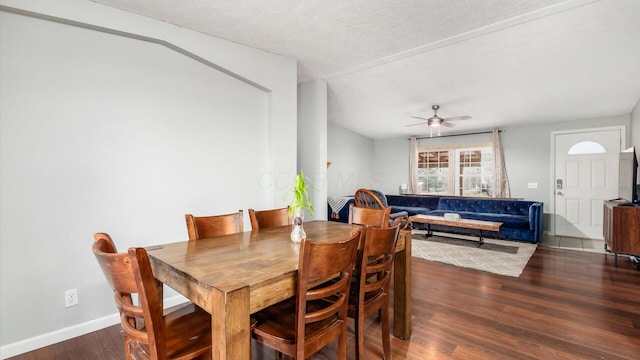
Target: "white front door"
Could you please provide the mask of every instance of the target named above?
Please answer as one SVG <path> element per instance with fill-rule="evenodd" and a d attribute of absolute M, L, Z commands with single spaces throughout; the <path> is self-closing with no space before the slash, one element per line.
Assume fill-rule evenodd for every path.
<path fill-rule="evenodd" d="M 621 150 L 622 128 L 569 133 L 555 134 L 555 229 L 556 235 L 603 239 L 603 201 L 617 197 L 618 181 L 619 154 Z"/>

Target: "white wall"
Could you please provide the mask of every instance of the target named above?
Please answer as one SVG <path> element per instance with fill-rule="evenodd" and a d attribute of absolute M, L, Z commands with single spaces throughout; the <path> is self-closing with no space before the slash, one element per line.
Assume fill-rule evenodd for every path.
<path fill-rule="evenodd" d="M 635 146 L 636 150 L 636 153 L 640 153 L 640 98 L 632 110 L 630 117 L 631 137 L 631 142 L 629 146 Z"/>
<path fill-rule="evenodd" d="M 298 171 L 304 170 L 305 177 L 309 179 L 312 186 L 309 191 L 314 211 L 313 218 L 326 220 L 327 214 L 327 169 L 326 165 L 327 159 L 327 81 L 318 79 L 305 82 L 298 85 L 298 142 L 300 146 L 298 150 Z"/>
<path fill-rule="evenodd" d="M 120 249 L 186 239 L 184 213 L 211 214 L 284 205 L 282 196 L 296 170 L 296 61 L 245 47 L 87 1 L 3 1 L 0 16 L 0 169 L 0 219 L 1 293 L 0 350 L 3 358 L 86 331 L 98 320 L 116 313 L 110 290 L 91 252 L 93 232 L 110 232 Z M 78 288 L 79 306 L 64 308 L 64 290 Z M 63 22 L 44 20 L 43 15 L 57 17 Z M 107 31 L 87 28 L 98 26 L 111 29 Z"/>
<path fill-rule="evenodd" d="M 327 160 L 333 162 L 328 170 L 327 181 L 328 195 L 335 196 L 352 196 L 359 187 L 372 188 L 380 183 L 374 181 L 374 161 L 374 155 L 375 149 L 373 140 L 358 134 L 345 128 L 329 122 L 327 130 Z"/>
<path fill-rule="evenodd" d="M 374 142 L 374 170 L 372 178 L 373 182 L 372 187 L 381 191 L 386 194 L 399 194 L 400 184 L 409 184 L 409 151 L 410 141 L 406 138 L 398 138 L 396 139 L 379 140 Z"/>

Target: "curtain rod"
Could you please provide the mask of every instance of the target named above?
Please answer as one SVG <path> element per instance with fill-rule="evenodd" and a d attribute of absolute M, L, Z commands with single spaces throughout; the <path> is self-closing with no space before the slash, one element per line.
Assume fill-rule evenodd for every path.
<path fill-rule="evenodd" d="M 452 134 L 446 135 L 442 135 L 434 137 L 417 137 L 416 136 L 417 140 L 428 139 L 440 138 L 447 137 L 460 136 L 467 135 L 486 134 L 490 134 L 493 132 L 491 131 L 480 131 L 482 132 L 464 133 Z M 504 130 L 498 130 L 499 133 L 503 131 Z M 411 138 L 407 139 L 411 141 Z"/>

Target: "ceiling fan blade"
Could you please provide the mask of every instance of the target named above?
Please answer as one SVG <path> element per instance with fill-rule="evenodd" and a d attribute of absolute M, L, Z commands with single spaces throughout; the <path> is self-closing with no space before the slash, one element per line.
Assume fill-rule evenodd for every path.
<path fill-rule="evenodd" d="M 442 126 L 450 128 L 455 126 L 456 125 L 447 121 L 442 121 L 444 122 L 440 125 Z"/>
<path fill-rule="evenodd" d="M 416 116 L 411 116 L 411 118 L 414 118 L 424 120 L 429 120 L 429 118 L 425 118 Z"/>
<path fill-rule="evenodd" d="M 468 120 L 472 118 L 471 116 L 459 116 L 457 117 L 451 117 L 443 119 L 446 121 L 465 120 Z"/>
<path fill-rule="evenodd" d="M 427 124 L 423 122 L 421 123 L 419 123 L 407 125 L 405 127 L 417 126 L 418 125 L 423 125 L 423 126 Z"/>

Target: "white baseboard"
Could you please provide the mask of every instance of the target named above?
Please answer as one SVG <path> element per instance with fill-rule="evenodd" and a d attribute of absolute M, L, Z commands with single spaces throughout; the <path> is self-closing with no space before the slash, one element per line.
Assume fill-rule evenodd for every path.
<path fill-rule="evenodd" d="M 114 325 L 119 323 L 120 319 L 118 312 L 110 315 L 79 324 L 64 328 L 6 345 L 0 347 L 0 359 L 4 359 L 18 355 L 60 342 L 92 332 Z M 179 294 L 170 298 L 164 299 L 164 307 L 167 308 L 181 304 L 188 300 Z"/>

